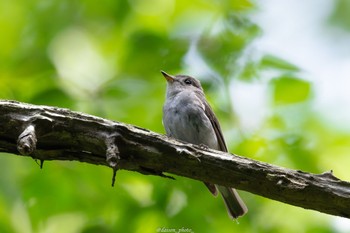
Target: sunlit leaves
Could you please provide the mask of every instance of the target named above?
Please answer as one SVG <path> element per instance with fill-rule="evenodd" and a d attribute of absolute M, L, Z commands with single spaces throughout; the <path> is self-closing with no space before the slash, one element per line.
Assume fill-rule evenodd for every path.
<path fill-rule="evenodd" d="M 214 69 L 218 72 L 224 77 L 226 77 L 234 71 L 235 65 L 235 61 L 238 57 L 239 52 L 243 46 L 243 42 L 241 38 L 229 30 L 225 30 L 227 31 L 222 32 L 217 35 L 210 35 L 206 34 L 201 37 L 198 44 L 198 48 L 205 61 Z M 226 52 L 229 51 L 229 53 Z"/>
<path fill-rule="evenodd" d="M 259 73 L 258 64 L 256 62 L 252 61 L 247 61 L 241 72 L 240 76 L 239 76 L 241 80 L 244 80 L 249 81 L 255 78 L 259 78 Z"/>
<path fill-rule="evenodd" d="M 220 74 L 224 78 L 228 78 L 237 73 L 242 69 L 238 67 L 237 61 L 252 38 L 256 36 L 259 31 L 258 27 L 250 21 L 249 21 L 245 15 L 239 14 L 235 14 L 228 11 L 225 17 L 217 20 L 200 38 L 198 44 L 198 50 L 210 67 Z M 244 66 L 246 64 L 239 64 Z"/>
<path fill-rule="evenodd" d="M 299 71 L 299 68 L 296 66 L 292 64 L 287 61 L 275 56 L 271 55 L 266 55 L 261 59 L 260 66 L 261 68 L 285 70 L 290 71 Z"/>
<path fill-rule="evenodd" d="M 287 76 L 283 76 L 272 80 L 271 84 L 273 99 L 273 103 L 277 105 L 290 104 L 305 101 L 310 97 L 311 93 L 311 85 L 309 82 L 293 77 Z"/>

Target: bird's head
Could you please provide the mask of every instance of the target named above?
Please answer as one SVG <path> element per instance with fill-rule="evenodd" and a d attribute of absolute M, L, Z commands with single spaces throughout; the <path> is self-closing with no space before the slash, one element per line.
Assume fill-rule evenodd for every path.
<path fill-rule="evenodd" d="M 162 74 L 167 81 L 167 96 L 172 96 L 183 91 L 193 91 L 198 93 L 198 92 L 203 94 L 203 90 L 201 86 L 200 81 L 190 76 L 184 75 L 178 75 L 174 76 L 166 73 L 167 72 L 161 71 Z"/>

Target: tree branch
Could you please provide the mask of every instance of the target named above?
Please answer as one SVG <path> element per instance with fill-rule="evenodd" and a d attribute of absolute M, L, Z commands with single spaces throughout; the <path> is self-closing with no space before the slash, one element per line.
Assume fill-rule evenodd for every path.
<path fill-rule="evenodd" d="M 338 179 L 329 172 L 317 175 L 279 167 L 239 156 L 209 149 L 203 150 L 197 146 L 183 143 L 148 130 L 129 125 L 59 108 L 32 105 L 11 101 L 0 101 L 0 151 L 4 152 L 32 157 L 41 160 L 73 160 L 112 167 L 116 171 L 120 169 L 135 171 L 145 174 L 157 175 L 167 177 L 163 172 L 174 174 L 202 181 L 233 187 L 275 200 L 308 209 L 316 210 L 325 213 L 350 218 L 350 183 Z"/>

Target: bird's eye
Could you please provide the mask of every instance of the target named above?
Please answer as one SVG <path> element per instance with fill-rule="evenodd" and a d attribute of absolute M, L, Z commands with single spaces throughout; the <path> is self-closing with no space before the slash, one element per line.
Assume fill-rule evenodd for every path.
<path fill-rule="evenodd" d="M 184 82 L 186 83 L 184 84 L 191 85 L 192 83 L 193 82 L 189 79 L 186 79 Z"/>

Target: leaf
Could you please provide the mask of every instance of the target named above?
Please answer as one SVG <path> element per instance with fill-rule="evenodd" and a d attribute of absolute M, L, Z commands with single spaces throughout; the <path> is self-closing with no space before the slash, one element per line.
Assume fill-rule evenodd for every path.
<path fill-rule="evenodd" d="M 220 74 L 222 77 L 226 78 L 241 70 L 238 66 L 246 64 L 241 64 L 237 61 L 243 54 L 243 52 L 251 40 L 256 37 L 260 30 L 257 26 L 241 14 L 227 13 L 224 19 L 218 20 L 214 26 L 212 26 L 208 32 L 202 35 L 198 42 L 197 48 L 200 54 L 210 67 Z M 220 32 L 213 32 L 214 30 L 218 30 L 219 27 Z"/>
<path fill-rule="evenodd" d="M 309 82 L 294 77 L 288 76 L 281 76 L 281 77 L 273 79 L 271 83 L 273 99 L 273 103 L 277 105 L 280 105 L 291 104 L 305 101 L 309 99 L 311 91 L 311 85 Z"/>
<path fill-rule="evenodd" d="M 300 69 L 296 66 L 292 64 L 287 61 L 273 55 L 265 55 L 262 59 L 260 63 L 261 68 L 271 68 L 283 70 L 294 71 L 299 71 Z"/>
<path fill-rule="evenodd" d="M 253 80 L 253 79 L 258 77 L 258 68 L 256 63 L 252 61 L 248 61 L 244 68 L 243 69 L 241 74 L 240 75 L 240 79 L 242 80 L 249 81 Z"/>

